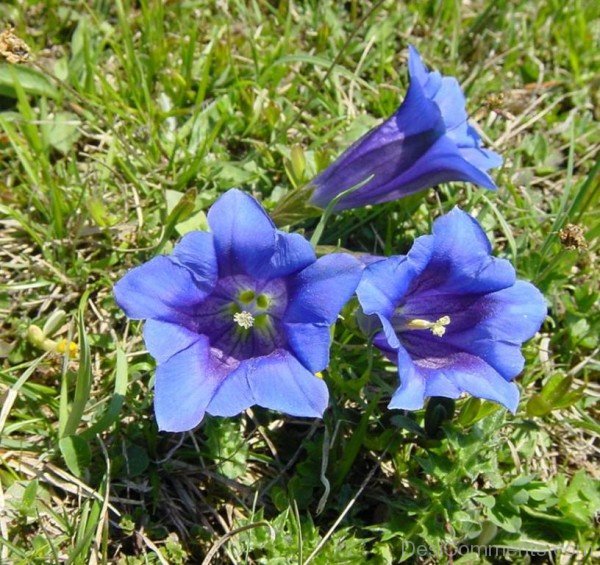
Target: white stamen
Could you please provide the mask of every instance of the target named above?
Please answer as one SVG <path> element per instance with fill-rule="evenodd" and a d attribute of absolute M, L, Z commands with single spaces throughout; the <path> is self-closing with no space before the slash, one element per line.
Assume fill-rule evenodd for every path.
<path fill-rule="evenodd" d="M 451 318 L 448 316 L 441 316 L 437 321 L 433 322 L 421 319 L 414 319 L 409 321 L 406 326 L 409 329 L 429 329 L 434 335 L 438 337 L 442 337 L 446 332 L 446 328 L 451 322 Z"/>
<path fill-rule="evenodd" d="M 251 328 L 254 324 L 254 317 L 250 312 L 246 311 L 242 311 L 234 314 L 233 318 L 236 323 L 241 327 L 245 329 Z"/>

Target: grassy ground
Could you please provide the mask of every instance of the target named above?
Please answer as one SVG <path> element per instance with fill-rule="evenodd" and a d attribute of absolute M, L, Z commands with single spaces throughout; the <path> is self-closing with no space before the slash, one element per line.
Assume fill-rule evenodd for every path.
<path fill-rule="evenodd" d="M 306 563 L 392 563 L 402 559 L 468 562 L 574 560 L 591 562 L 598 543 L 599 477 L 598 372 L 599 328 L 597 256 L 600 225 L 592 209 L 598 202 L 600 12 L 595 0 L 366 2 L 308 1 L 49 1 L 0 3 L 0 14 L 32 48 L 32 60 L 23 65 L 0 64 L 0 310 L 0 395 L 0 562 L 147 563 L 219 562 Z M 524 347 L 528 365 L 519 379 L 523 399 L 516 417 L 489 403 L 461 399 L 451 420 L 444 406 L 429 406 L 441 422 L 424 427 L 424 411 L 408 414 L 385 409 L 396 380 L 393 368 L 365 348 L 348 307 L 336 331 L 331 364 L 326 376 L 332 403 L 323 421 L 298 420 L 258 408 L 232 419 L 209 418 L 193 434 L 158 433 L 152 411 L 153 360 L 145 353 L 139 323 L 128 323 L 113 301 L 110 287 L 127 269 L 171 247 L 183 228 L 203 226 L 205 208 L 223 191 L 235 185 L 252 192 L 270 208 L 290 189 L 301 184 L 369 127 L 395 110 L 407 87 L 406 44 L 415 44 L 429 65 L 459 78 L 468 94 L 468 109 L 494 148 L 505 156 L 496 194 L 461 185 L 441 187 L 396 203 L 341 214 L 331 220 L 321 243 L 377 253 L 404 253 L 416 235 L 427 233 L 433 219 L 457 204 L 480 218 L 498 254 L 512 259 L 522 277 L 535 281 L 549 301 L 550 314 L 540 334 Z M 80 355 L 72 359 L 52 352 L 64 338 L 78 342 Z M 567 246 L 566 224 L 580 225 L 585 238 Z M 311 233 L 312 221 L 297 226 Z M 470 544 L 488 548 L 468 553 Z"/>

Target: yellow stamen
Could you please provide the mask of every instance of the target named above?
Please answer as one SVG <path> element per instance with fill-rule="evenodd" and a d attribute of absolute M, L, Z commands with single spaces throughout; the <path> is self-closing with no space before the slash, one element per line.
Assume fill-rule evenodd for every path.
<path fill-rule="evenodd" d="M 432 322 L 421 319 L 414 319 L 409 321 L 406 326 L 409 329 L 420 330 L 424 330 L 429 329 L 434 335 L 438 337 L 442 337 L 446 332 L 446 328 L 451 322 L 451 318 L 448 316 L 443 316 L 436 321 Z"/>
<path fill-rule="evenodd" d="M 317 378 L 322 379 L 323 379 L 323 375 L 322 372 L 316 372 L 315 375 Z"/>
<path fill-rule="evenodd" d="M 234 314 L 233 318 L 236 323 L 241 327 L 245 329 L 251 328 L 254 324 L 254 317 L 250 312 L 246 311 L 242 311 Z"/>
<path fill-rule="evenodd" d="M 62 355 L 66 353 L 70 359 L 77 356 L 78 352 L 78 346 L 75 342 L 69 341 L 63 338 L 58 341 L 53 340 L 47 337 L 41 329 L 38 326 L 30 325 L 27 332 L 29 341 L 36 347 L 48 352 L 57 353 Z"/>
<path fill-rule="evenodd" d="M 76 343 L 65 339 L 60 339 L 54 348 L 57 353 L 64 354 L 66 351 L 70 358 L 76 357 L 78 353 L 78 347 Z"/>

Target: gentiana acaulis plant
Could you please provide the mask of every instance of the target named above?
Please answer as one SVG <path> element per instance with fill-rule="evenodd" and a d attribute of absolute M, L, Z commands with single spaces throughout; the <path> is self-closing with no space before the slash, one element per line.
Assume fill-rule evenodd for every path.
<path fill-rule="evenodd" d="M 502 159 L 496 152 L 483 148 L 479 135 L 468 122 L 465 98 L 458 82 L 454 77 L 442 76 L 438 71 L 428 71 L 415 48 L 411 46 L 409 50 L 409 66 L 410 84 L 404 101 L 392 116 L 366 134 L 343 153 L 311 182 L 308 188 L 310 195 L 309 204 L 325 209 L 338 195 L 356 186 L 360 187 L 339 198 L 332 209 L 336 211 L 395 200 L 440 183 L 455 181 L 465 181 L 490 189 L 496 189 L 496 185 L 487 171 L 502 164 Z"/>
<path fill-rule="evenodd" d="M 357 293 L 364 314 L 377 317 L 379 328 L 372 343 L 397 365 L 400 385 L 392 397 L 389 407 L 412 410 L 421 408 L 427 396 L 458 398 L 463 392 L 499 403 L 515 413 L 519 400 L 519 390 L 513 380 L 525 366 L 520 346 L 537 332 L 545 318 L 547 309 L 543 296 L 531 283 L 516 279 L 515 270 L 508 260 L 492 257 L 490 244 L 483 230 L 473 217 L 456 208 L 434 222 L 432 235 L 417 238 L 408 254 L 372 260 L 365 269 Z"/>
<path fill-rule="evenodd" d="M 119 305 L 131 319 L 145 319 L 144 336 L 147 349 L 157 362 L 155 389 L 155 413 L 160 430 L 179 432 L 193 429 L 207 414 L 232 417 L 254 404 L 296 416 L 321 417 L 328 403 L 328 389 L 319 374 L 329 363 L 330 329 L 341 309 L 353 294 L 361 276 L 361 264 L 349 254 L 335 253 L 317 259 L 310 243 L 300 235 L 278 231 L 257 200 L 233 188 L 218 199 L 207 214 L 211 232 L 196 231 L 185 235 L 169 256 L 161 255 L 130 271 L 115 285 L 114 292 Z"/>

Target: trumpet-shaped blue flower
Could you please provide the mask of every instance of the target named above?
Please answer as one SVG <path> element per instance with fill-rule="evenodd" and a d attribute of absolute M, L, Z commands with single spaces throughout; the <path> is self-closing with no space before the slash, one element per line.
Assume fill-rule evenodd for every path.
<path fill-rule="evenodd" d="M 320 417 L 329 402 L 326 384 L 315 374 L 326 367 L 329 359 L 330 329 L 342 307 L 353 294 L 361 276 L 361 265 L 348 254 L 333 254 L 317 259 L 309 242 L 299 235 L 279 232 L 256 200 L 238 190 L 229 190 L 213 206 L 207 214 L 211 232 L 192 232 L 184 236 L 170 256 L 159 256 L 127 273 L 114 287 L 117 303 L 131 319 L 145 319 L 144 337 L 147 348 L 157 361 L 155 388 L 155 411 L 159 428 L 168 431 L 184 431 L 195 427 L 206 414 L 232 416 L 255 404 L 297 416 Z"/>
<path fill-rule="evenodd" d="M 524 360 L 520 350 L 522 344 L 537 332 L 546 315 L 546 306 L 543 296 L 532 284 L 516 279 L 514 267 L 506 260 L 492 257 L 490 243 L 476 220 L 457 209 L 435 221 L 432 235 L 417 238 L 407 256 L 394 256 L 367 265 L 357 291 L 364 314 L 378 316 L 381 330 L 374 336 L 374 343 L 391 360 L 397 363 L 400 383 L 388 407 L 412 410 L 422 407 L 425 397 L 436 396 L 456 398 L 463 392 L 500 403 L 515 412 L 519 401 L 519 388 L 511 381 L 523 370 Z"/>
<path fill-rule="evenodd" d="M 503 159 L 495 152 L 482 148 L 480 137 L 468 123 L 464 96 L 456 78 L 443 76 L 437 71 L 428 72 L 415 48 L 411 46 L 409 50 L 409 65 L 410 85 L 405 99 L 395 114 L 361 138 L 311 182 L 315 188 L 311 198 L 311 204 L 324 208 L 339 194 L 372 178 L 359 188 L 342 197 L 334 207 L 335 211 L 394 200 L 440 183 L 455 181 L 466 181 L 491 189 L 497 188 L 486 170 L 501 165 Z"/>

